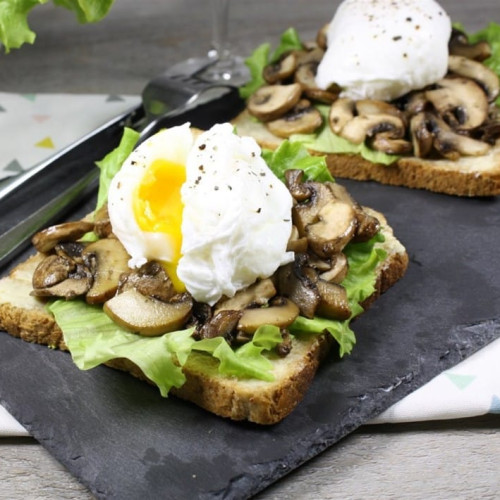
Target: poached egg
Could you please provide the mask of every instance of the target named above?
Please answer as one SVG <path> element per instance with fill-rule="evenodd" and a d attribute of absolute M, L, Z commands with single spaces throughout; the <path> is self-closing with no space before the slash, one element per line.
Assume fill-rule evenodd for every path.
<path fill-rule="evenodd" d="M 327 50 L 317 70 L 316 81 L 319 87 L 325 89 L 335 83 L 343 89 L 341 96 L 356 99 L 369 99 L 392 100 L 412 90 L 421 88 L 440 79 L 446 74 L 448 65 L 448 44 L 451 32 L 451 22 L 449 17 L 440 5 L 433 0 L 345 0 L 338 8 L 327 30 Z"/>
<path fill-rule="evenodd" d="M 131 257 L 129 263 L 130 268 L 138 268 L 149 260 L 157 260 L 163 265 L 178 291 L 186 290 L 198 301 L 212 305 L 223 296 L 232 297 L 239 290 L 262 278 L 270 276 L 279 266 L 293 260 L 293 253 L 286 250 L 292 227 L 291 215 L 292 198 L 287 188 L 271 171 L 261 156 L 261 150 L 253 138 L 236 136 L 230 123 L 216 125 L 196 137 L 189 124 L 162 130 L 143 143 L 130 155 L 112 181 L 108 196 L 108 210 L 113 231 Z"/>

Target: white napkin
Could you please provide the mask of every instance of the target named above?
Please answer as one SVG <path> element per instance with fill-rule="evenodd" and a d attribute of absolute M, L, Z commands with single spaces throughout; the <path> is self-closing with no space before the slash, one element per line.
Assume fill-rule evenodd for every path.
<path fill-rule="evenodd" d="M 0 126 L 1 140 L 0 163 L 0 180 L 27 170 L 114 117 L 130 109 L 141 101 L 137 96 L 49 94 L 16 94 L 0 92 Z"/>
<path fill-rule="evenodd" d="M 140 102 L 137 96 L 79 95 L 61 94 L 13 94 L 0 92 L 0 136 L 2 140 L 0 151 L 0 179 L 7 177 L 28 169 L 60 149 L 70 144 L 103 123 Z M 440 375 L 384 412 L 370 423 L 390 423 L 470 417 L 491 413 L 500 413 L 500 338 L 458 365 Z M 0 405 L 0 436 L 28 436 L 27 431 Z"/>

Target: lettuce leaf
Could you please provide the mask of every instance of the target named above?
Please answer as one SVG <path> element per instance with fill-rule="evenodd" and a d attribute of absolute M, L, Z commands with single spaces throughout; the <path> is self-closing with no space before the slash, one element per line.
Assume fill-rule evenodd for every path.
<path fill-rule="evenodd" d="M 31 9 L 38 5 L 46 3 L 49 0 L 6 0 L 0 2 L 0 41 L 4 44 L 6 53 L 12 48 L 18 48 L 25 43 L 33 43 L 35 39 L 35 33 L 28 27 L 27 16 Z"/>
<path fill-rule="evenodd" d="M 318 152 L 324 153 L 345 154 L 359 154 L 365 159 L 371 162 L 386 165 L 390 165 L 399 159 L 399 155 L 393 155 L 374 150 L 368 147 L 364 142 L 360 144 L 355 144 L 333 133 L 330 127 L 327 125 L 328 119 L 329 105 L 315 105 L 323 117 L 323 125 L 319 130 L 313 134 L 295 134 L 290 137 L 290 141 L 301 143 L 307 148 L 311 148 Z"/>
<path fill-rule="evenodd" d="M 132 152 L 140 136 L 139 132 L 129 128 L 125 127 L 121 140 L 118 146 L 104 157 L 104 158 L 96 163 L 100 170 L 99 186 L 96 209 L 99 209 L 107 200 L 109 187 L 112 179 L 119 170 L 126 159 Z"/>
<path fill-rule="evenodd" d="M 0 0 L 0 40 L 3 44 L 7 54 L 11 49 L 20 47 L 25 43 L 34 43 L 36 35 L 29 27 L 27 18 L 29 13 L 35 7 L 46 3 L 50 0 Z M 75 13 L 79 22 L 84 23 L 96 22 L 100 20 L 109 12 L 114 0 L 53 0 L 54 4 L 60 6 L 67 8 Z"/>
<path fill-rule="evenodd" d="M 177 331 L 154 337 L 140 336 L 125 330 L 113 322 L 103 311 L 101 307 L 88 305 L 82 300 L 63 301 L 57 300 L 48 306 L 64 336 L 64 340 L 75 364 L 82 370 L 88 370 L 113 359 L 122 358 L 128 359 L 138 366 L 148 378 L 157 385 L 162 396 L 166 397 L 172 387 L 181 387 L 186 380 L 181 368 L 188 362 L 197 363 L 202 370 L 207 357 L 194 356 L 198 353 L 206 353 L 218 360 L 218 372 L 224 375 L 273 381 L 272 364 L 265 355 L 267 351 L 271 350 L 282 341 L 279 328 L 272 326 L 263 326 L 259 328 L 250 342 L 234 351 L 222 337 L 195 341 L 191 336 L 193 329 Z"/>
<path fill-rule="evenodd" d="M 112 5 L 114 0 L 53 0 L 54 4 L 65 8 L 76 13 L 77 18 L 80 23 L 88 23 L 97 22 L 107 15 Z"/>
<path fill-rule="evenodd" d="M 490 57 L 486 59 L 483 63 L 495 72 L 500 77 L 500 24 L 492 22 L 485 28 L 475 33 L 468 35 L 468 38 L 471 43 L 475 43 L 482 40 L 487 41 L 490 45 L 492 53 Z M 498 97 L 495 104 L 500 107 L 500 97 Z"/>
<path fill-rule="evenodd" d="M 298 142 L 294 143 L 286 140 L 275 150 L 263 150 L 262 155 L 267 164 L 276 176 L 283 182 L 285 182 L 285 171 L 289 169 L 300 169 L 304 170 L 305 180 L 314 180 L 319 182 L 334 181 L 327 167 L 325 157 L 310 155 L 305 147 Z"/>
<path fill-rule="evenodd" d="M 110 360 L 118 358 L 125 358 L 134 362 L 144 373 L 151 380 L 158 386 L 162 395 L 166 396 L 172 387 L 181 387 L 185 380 L 181 367 L 185 362 L 194 342 L 191 336 L 192 330 L 185 330 L 158 337 L 144 337 L 128 332 L 117 325 L 104 313 L 101 307 L 88 305 L 84 301 L 78 300 L 67 301 L 57 300 L 48 307 L 50 312 L 54 315 L 56 322 L 63 332 L 65 342 L 76 365 L 83 370 L 91 369 Z"/>
<path fill-rule="evenodd" d="M 259 45 L 245 62 L 250 72 L 250 80 L 243 86 L 239 90 L 240 95 L 244 100 L 251 96 L 257 89 L 266 84 L 262 75 L 264 67 L 269 63 L 277 61 L 282 54 L 290 50 L 299 50 L 304 47 L 295 29 L 289 28 L 280 36 L 280 42 L 270 58 L 270 44 L 266 43 Z"/>

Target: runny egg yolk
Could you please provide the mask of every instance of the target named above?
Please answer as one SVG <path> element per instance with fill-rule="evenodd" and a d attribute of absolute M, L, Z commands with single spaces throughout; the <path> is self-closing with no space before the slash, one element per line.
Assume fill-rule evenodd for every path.
<path fill-rule="evenodd" d="M 140 183 L 137 187 L 134 194 L 133 210 L 136 221 L 141 230 L 147 232 L 162 233 L 168 237 L 173 257 L 170 262 L 161 262 L 178 292 L 185 291 L 185 286 L 179 279 L 177 275 L 177 266 L 181 255 L 182 235 L 181 228 L 183 209 L 180 190 L 186 179 L 186 166 L 163 159 L 156 159 L 148 167 Z"/>

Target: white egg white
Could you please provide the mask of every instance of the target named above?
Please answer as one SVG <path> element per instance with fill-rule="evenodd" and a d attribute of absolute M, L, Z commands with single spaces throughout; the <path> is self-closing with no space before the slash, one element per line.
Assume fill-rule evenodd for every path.
<path fill-rule="evenodd" d="M 268 277 L 281 265 L 293 260 L 293 253 L 286 251 L 292 225 L 291 216 L 292 198 L 287 188 L 271 171 L 261 156 L 261 150 L 253 138 L 234 135 L 232 124 L 218 124 L 197 138 L 187 162 L 187 179 L 181 190 L 184 204 L 182 256 L 178 268 L 179 277 L 196 300 L 213 304 L 223 295 L 230 297 L 259 278 Z"/>
<path fill-rule="evenodd" d="M 317 70 L 316 81 L 321 88 L 327 88 L 334 82 L 343 89 L 342 95 L 355 99 L 364 98 L 390 100 L 400 96 L 412 90 L 421 88 L 438 80 L 446 74 L 448 63 L 448 43 L 451 32 L 451 20 L 439 4 L 433 0 L 345 0 L 339 7 L 328 28 L 327 37 L 328 48 Z"/>
<path fill-rule="evenodd" d="M 108 210 L 113 231 L 125 248 L 131 257 L 128 265 L 133 268 L 138 268 L 149 260 L 156 260 L 164 262 L 171 262 L 174 257 L 174 244 L 166 233 L 143 231 L 139 226 L 134 215 L 133 206 L 134 192 L 141 182 L 147 169 L 155 159 L 167 159 L 174 163 L 185 165 L 194 141 L 193 135 L 188 122 L 180 126 L 162 130 L 141 144 L 127 159 L 120 170 L 113 179 L 108 194 Z"/>

